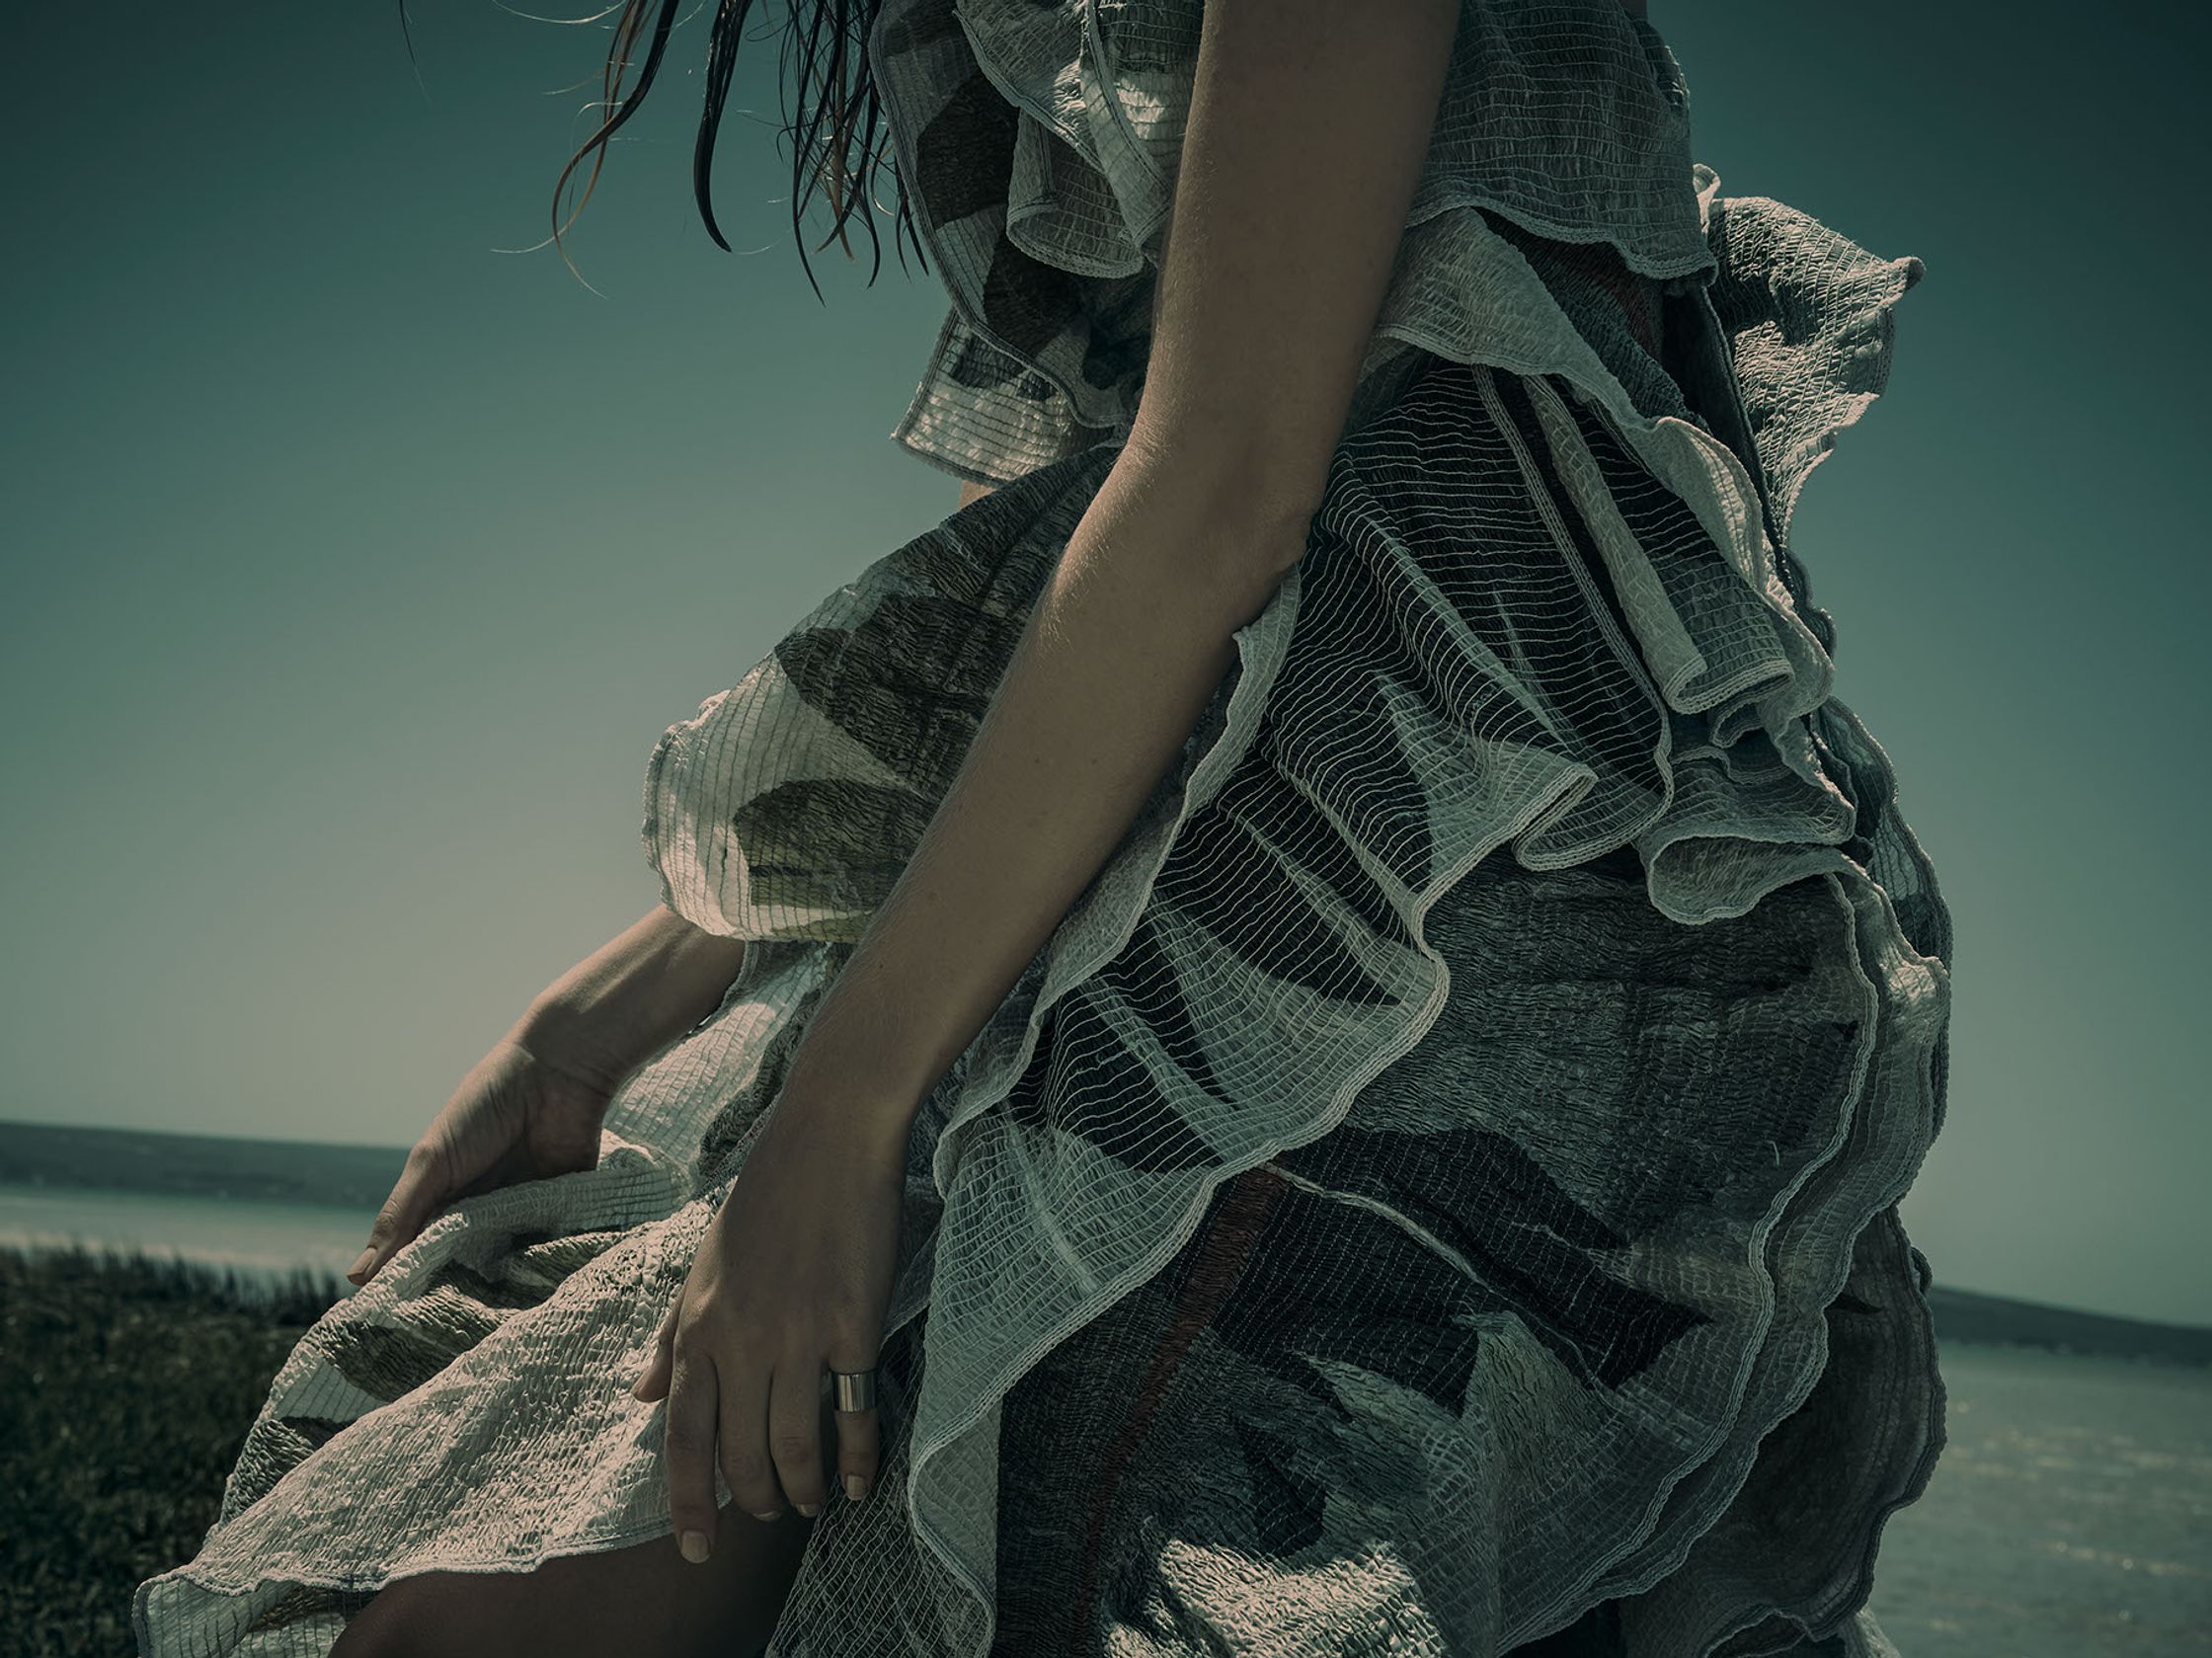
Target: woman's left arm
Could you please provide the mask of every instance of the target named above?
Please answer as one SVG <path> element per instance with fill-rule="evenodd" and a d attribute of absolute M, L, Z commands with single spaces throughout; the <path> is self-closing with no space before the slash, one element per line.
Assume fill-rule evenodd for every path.
<path fill-rule="evenodd" d="M 754 1513 L 821 1502 L 820 1373 L 873 1366 L 893 1282 L 907 1139 L 922 1098 L 974 1037 L 1122 837 L 1236 658 L 1232 634 L 1258 613 L 1304 550 L 1396 254 L 1444 81 L 1459 0 L 1208 0 L 1143 398 L 1132 432 L 1040 596 L 962 764 L 900 877 L 811 1017 L 763 1132 L 719 1212 L 637 1392 L 646 1399 L 669 1387 L 669 1493 L 678 1532 L 714 1533 L 714 1447 L 734 1495 Z M 841 1470 L 870 1482 L 880 1458 L 876 1413 L 836 1417 Z"/>
<path fill-rule="evenodd" d="M 924 1095 L 967 1046 L 1125 833 L 1236 657 L 1232 634 L 1255 617 L 1303 552 L 1397 249 L 1444 81 L 1459 0 L 1208 0 L 1145 388 L 1130 439 L 1082 519 L 1037 604 L 963 763 L 902 875 L 815 1014 L 794 1058 L 785 1089 L 903 1140 Z"/>

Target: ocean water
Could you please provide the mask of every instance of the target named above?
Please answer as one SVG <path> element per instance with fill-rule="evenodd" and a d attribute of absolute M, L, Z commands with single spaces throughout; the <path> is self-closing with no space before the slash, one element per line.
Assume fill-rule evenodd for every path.
<path fill-rule="evenodd" d="M 229 1266 L 248 1278 L 282 1278 L 303 1265 L 341 1278 L 365 1244 L 376 1210 L 48 1185 L 36 1187 L 0 1184 L 0 1243 L 37 1248 L 63 1246 L 75 1240 L 90 1246 L 199 1260 Z"/>
<path fill-rule="evenodd" d="M 1871 1606 L 1903 1658 L 2173 1658 L 2212 1653 L 2212 1371 L 2014 1347 L 1945 1344 L 1938 1351 L 1948 1395 L 1948 1442 L 1922 1499 L 1891 1516 L 1880 1539 Z"/>

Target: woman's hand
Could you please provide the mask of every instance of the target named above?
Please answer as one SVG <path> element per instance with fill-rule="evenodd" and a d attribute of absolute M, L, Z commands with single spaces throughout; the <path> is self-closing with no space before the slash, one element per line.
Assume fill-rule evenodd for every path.
<path fill-rule="evenodd" d="M 610 1072 L 594 1065 L 567 1064 L 551 1053 L 541 1054 L 512 1036 L 502 1039 L 469 1072 L 409 1153 L 403 1172 L 375 1221 L 366 1247 L 345 1276 L 356 1285 L 363 1285 L 448 1202 L 506 1185 L 595 1167 L 601 1126 L 617 1084 Z"/>
<path fill-rule="evenodd" d="M 631 1389 L 642 1400 L 669 1399 L 666 1440 L 671 1513 L 686 1559 L 707 1559 L 716 1526 L 715 1457 L 738 1503 L 761 1519 L 775 1519 L 786 1497 L 804 1514 L 818 1514 L 827 1489 L 822 1432 L 827 1369 L 857 1372 L 876 1366 L 897 1263 L 909 1120 L 787 1087 L 702 1238 L 688 1276 L 661 1328 L 653 1361 Z M 879 1471 L 880 1412 L 835 1412 L 836 1461 L 848 1498 L 863 1496 Z"/>

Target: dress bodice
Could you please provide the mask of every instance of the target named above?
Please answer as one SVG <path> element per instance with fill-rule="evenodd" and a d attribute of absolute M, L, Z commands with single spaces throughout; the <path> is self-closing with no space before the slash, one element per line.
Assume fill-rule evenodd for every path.
<path fill-rule="evenodd" d="M 918 389 L 892 437 L 928 462 L 977 482 L 997 484 L 1128 428 L 1148 356 L 1151 303 L 1189 111 L 1204 7 L 1193 0 L 887 0 L 870 39 L 871 64 L 920 233 L 952 302 Z M 1472 227 L 1449 228 L 1455 217 L 1577 250 L 1625 278 L 1700 281 L 1713 272 L 1691 157 L 1688 89 L 1664 38 L 1617 0 L 1464 0 L 1428 151 L 1407 215 L 1407 238 L 1362 380 L 1399 355 L 1398 343 L 1456 332 L 1481 275 L 1468 264 Z"/>

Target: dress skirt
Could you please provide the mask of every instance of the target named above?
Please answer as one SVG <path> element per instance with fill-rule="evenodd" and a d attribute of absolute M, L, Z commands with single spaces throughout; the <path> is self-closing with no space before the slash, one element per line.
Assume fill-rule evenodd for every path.
<path fill-rule="evenodd" d="M 1447 1658 L 1891 1653 L 1865 1606 L 1884 1519 L 1921 1493 L 1944 1438 L 1925 1263 L 1897 1212 L 1943 1115 L 1950 924 L 1879 746 L 1832 690 L 1834 631 L 1782 540 L 1796 481 L 1868 398 L 1862 351 L 1749 407 L 1727 368 L 1730 322 L 1699 287 L 1625 276 L 1598 253 L 1527 240 L 1523 252 L 1611 353 L 1624 404 L 1563 376 L 1407 352 L 1345 434 L 1304 559 L 1238 640 L 1239 661 L 1126 837 L 917 1118 L 882 1378 L 886 1461 L 867 1499 L 824 1508 L 768 1658 Z M 143 1655 L 320 1654 L 382 1583 L 429 1569 L 507 1571 L 668 1534 L 659 1406 L 627 1394 L 717 1204 L 731 1195 L 797 1039 L 940 799 L 1043 584 L 1115 454 L 1102 442 L 1007 483 L 838 588 L 745 678 L 665 736 L 648 770 L 646 843 L 672 906 L 752 945 L 723 1006 L 617 1094 L 595 1169 L 461 1200 L 308 1332 L 271 1387 L 198 1557 L 139 1587 L 134 1619 Z M 1889 294 L 1806 315 L 1821 328 L 1886 329 Z M 1669 455 L 1709 458 L 1716 485 L 1700 496 Z"/>

